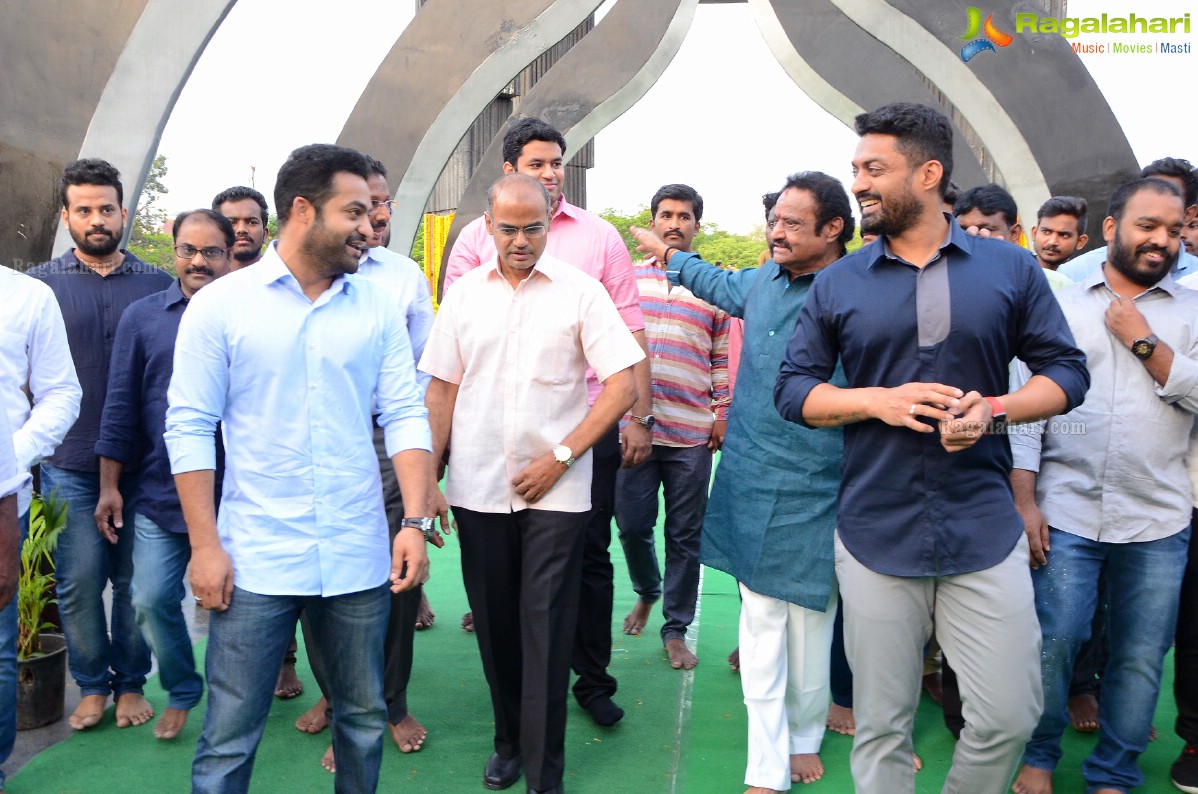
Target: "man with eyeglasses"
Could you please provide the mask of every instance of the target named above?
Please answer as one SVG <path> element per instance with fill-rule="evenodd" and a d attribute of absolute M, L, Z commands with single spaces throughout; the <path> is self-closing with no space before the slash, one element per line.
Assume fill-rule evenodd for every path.
<path fill-rule="evenodd" d="M 590 508 L 592 448 L 635 401 L 632 366 L 645 358 L 601 284 L 546 252 L 552 198 L 541 183 L 523 174 L 509 174 L 492 185 L 484 218 L 497 252 L 488 263 L 467 273 L 443 301 L 419 367 L 431 377 L 426 398 L 433 435 L 433 461 L 439 461 L 453 435 L 445 492 L 458 523 L 463 575 L 495 717 L 494 751 L 484 770 L 483 785 L 494 790 L 509 788 L 525 773 L 529 792 L 561 792 L 571 652 L 577 618 L 585 527 Z M 602 385 L 591 407 L 586 404 L 588 366 Z"/>
<path fill-rule="evenodd" d="M 177 278 L 166 290 L 140 299 L 126 309 L 117 328 L 100 433 L 95 450 L 100 462 L 100 497 L 95 509 L 95 522 L 101 536 L 114 545 L 122 532 L 134 536 L 133 604 L 139 626 L 158 660 L 160 682 L 169 695 L 168 705 L 155 724 L 154 737 L 165 741 L 178 735 L 203 694 L 203 681 L 196 668 L 189 633 L 180 603 L 185 593 L 183 580 L 192 552 L 163 437 L 168 388 L 173 371 L 173 356 L 179 324 L 191 298 L 206 285 L 230 272 L 236 231 L 225 217 L 207 208 L 179 213 L 172 227 Z M 127 514 L 118 483 L 126 469 L 135 473 L 136 516 Z"/>
<path fill-rule="evenodd" d="M 623 717 L 623 710 L 612 701 L 618 682 L 608 671 L 612 645 L 613 569 L 609 554 L 617 472 L 621 466 L 636 466 L 649 457 L 652 439 L 650 428 L 635 421 L 622 430 L 613 426 L 594 447 L 590 516 L 587 522 L 583 562 L 582 591 L 573 666 L 579 677 L 573 688 L 575 698 L 599 726 L 612 726 Z M 503 137 L 504 173 L 522 173 L 540 181 L 552 197 L 551 226 L 545 246 L 546 253 L 584 271 L 602 283 L 643 352 L 648 353 L 639 294 L 630 254 L 615 227 L 596 215 L 571 204 L 563 195 L 565 140 L 561 133 L 540 119 L 524 118 L 514 124 Z M 457 238 L 446 264 L 443 293 L 447 293 L 457 278 L 490 260 L 496 249 L 481 217 L 466 226 Z M 652 413 L 652 399 L 647 358 L 634 369 L 638 399 L 631 413 L 643 419 Z M 588 402 L 593 403 L 601 386 L 592 375 L 588 383 Z M 463 627 L 471 630 L 469 613 L 463 620 Z"/>
<path fill-rule="evenodd" d="M 370 175 L 367 181 L 371 203 L 369 218 L 373 234 L 368 249 L 359 260 L 358 275 L 381 286 L 393 299 L 405 319 L 415 365 L 423 351 L 434 317 L 428 282 L 416 261 L 385 248 L 395 203 L 391 197 L 384 163 L 366 155 Z M 404 753 L 419 752 L 426 738 L 426 729 L 408 712 L 406 692 L 412 669 L 414 635 L 418 612 L 423 600 L 422 583 L 391 595 L 384 653 L 384 696 L 387 707 L 389 732 L 396 746 Z M 381 475 L 383 499 L 392 543 L 404 519 L 404 505 L 391 460 L 386 453 L 385 434 L 375 418 L 373 440 Z M 317 646 L 306 641 L 309 659 L 322 694 L 321 699 L 295 722 L 298 730 L 311 733 L 319 732 L 328 723 L 331 707 L 326 696 L 325 663 Z M 335 772 L 335 758 L 331 745 L 320 762 L 328 771 Z M 417 372 L 417 384 L 423 393 L 429 381 L 428 375 Z"/>
<path fill-rule="evenodd" d="M 97 531 L 93 515 L 99 498 L 99 464 L 95 454 L 117 324 L 127 305 L 170 286 L 172 277 L 120 248 L 127 218 L 119 171 L 103 159 L 82 159 L 67 165 L 60 182 L 61 216 L 76 246 L 62 255 L 27 272 L 50 286 L 61 308 L 73 361 L 83 393 L 79 417 L 53 455 L 41 466 L 42 488 L 68 501 L 67 525 L 59 540 L 56 555 L 59 603 L 71 672 L 82 697 L 68 724 L 79 731 L 99 723 L 110 695 L 115 699 L 117 727 L 145 724 L 154 714 L 142 692 L 151 664 L 150 653 L 135 619 L 131 598 L 133 532 L 117 532 L 118 542 L 111 544 Z M 127 517 L 135 514 L 132 473 L 126 473 L 120 483 Z M 106 618 L 103 591 L 112 582 L 111 625 Z"/>

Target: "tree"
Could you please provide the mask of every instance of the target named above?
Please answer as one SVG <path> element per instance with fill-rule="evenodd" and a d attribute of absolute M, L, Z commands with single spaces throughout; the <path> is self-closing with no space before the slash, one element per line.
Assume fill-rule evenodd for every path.
<path fill-rule="evenodd" d="M 636 242 L 632 237 L 628 227 L 634 225 L 644 228 L 648 227 L 652 217 L 648 206 L 642 204 L 634 214 L 621 214 L 611 207 L 597 214 L 614 226 L 619 233 L 634 260 L 643 258 L 641 253 L 636 250 Z"/>
<path fill-rule="evenodd" d="M 163 181 L 167 173 L 166 159 L 164 155 L 158 154 L 153 161 L 139 200 L 137 210 L 132 224 L 128 250 L 144 262 L 164 270 L 172 275 L 176 275 L 174 261 L 172 236 L 163 232 L 167 215 L 159 203 L 162 196 L 169 192 Z"/>

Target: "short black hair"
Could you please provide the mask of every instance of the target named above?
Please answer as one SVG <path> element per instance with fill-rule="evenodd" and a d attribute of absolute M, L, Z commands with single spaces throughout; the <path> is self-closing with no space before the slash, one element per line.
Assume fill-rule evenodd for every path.
<path fill-rule="evenodd" d="M 177 241 L 179 232 L 185 221 L 196 216 L 205 217 L 217 226 L 225 238 L 227 246 L 232 247 L 236 240 L 236 233 L 230 221 L 214 209 L 200 208 L 181 212 L 176 217 L 172 226 L 172 239 Z"/>
<path fill-rule="evenodd" d="M 212 201 L 211 209 L 218 212 L 224 203 L 241 201 L 248 199 L 254 200 L 260 207 L 263 226 L 268 225 L 268 204 L 263 194 L 248 186 L 233 186 L 217 194 Z"/>
<path fill-rule="evenodd" d="M 651 200 L 651 217 L 655 218 L 661 200 L 667 199 L 690 202 L 696 223 L 701 221 L 704 207 L 703 199 L 693 187 L 679 183 L 672 183 L 661 187 L 654 195 Z"/>
<path fill-rule="evenodd" d="M 762 200 L 766 221 L 768 222 L 769 218 L 769 214 L 774 208 L 781 194 L 781 191 L 775 191 L 763 195 Z"/>
<path fill-rule="evenodd" d="M 875 134 L 890 135 L 896 138 L 896 147 L 904 156 L 911 167 L 916 167 L 928 161 L 935 160 L 941 163 L 943 172 L 939 185 L 940 197 L 944 200 L 953 169 L 953 156 L 952 151 L 953 133 L 951 123 L 941 112 L 927 105 L 904 102 L 887 104 L 871 112 L 859 114 L 855 119 L 855 129 L 858 135 Z"/>
<path fill-rule="evenodd" d="M 951 205 L 955 205 L 960 195 L 960 188 L 954 181 L 949 181 L 948 186 L 942 197 L 943 202 Z"/>
<path fill-rule="evenodd" d="M 1079 197 L 1062 195 L 1052 197 L 1041 206 L 1037 214 L 1037 221 L 1062 215 L 1069 215 L 1075 217 L 1077 221 L 1077 235 L 1085 234 L 1087 225 L 1088 202 L 1083 198 Z"/>
<path fill-rule="evenodd" d="M 69 209 L 67 190 L 68 186 L 87 185 L 112 186 L 116 191 L 118 205 L 123 204 L 123 187 L 120 180 L 120 172 L 108 161 L 96 158 L 85 158 L 75 160 L 66 166 L 60 180 L 60 198 L 64 209 Z"/>
<path fill-rule="evenodd" d="M 368 179 L 371 174 L 366 156 L 356 150 L 332 144 L 311 144 L 294 150 L 279 170 L 274 191 L 274 196 L 280 227 L 290 219 L 291 206 L 296 197 L 304 197 L 319 211 L 332 195 L 334 178 L 337 173 L 346 172 Z"/>
<path fill-rule="evenodd" d="M 1183 199 L 1187 208 L 1198 203 L 1198 175 L 1195 171 L 1194 167 L 1187 159 L 1167 157 L 1154 161 L 1143 168 L 1140 173 L 1141 179 L 1156 176 L 1172 177 L 1180 179 L 1185 187 Z"/>
<path fill-rule="evenodd" d="M 502 153 L 504 162 L 511 164 L 513 168 L 517 167 L 519 158 L 525 146 L 532 141 L 542 141 L 556 144 L 560 147 L 563 158 L 566 152 L 566 141 L 559 131 L 544 121 L 534 117 L 525 117 L 514 123 L 504 135 Z"/>
<path fill-rule="evenodd" d="M 385 179 L 388 175 L 385 165 L 378 159 L 366 153 L 365 156 L 372 176 L 376 174 L 381 176 Z"/>
<path fill-rule="evenodd" d="M 1018 220 L 1018 210 L 1015 200 L 1006 189 L 995 183 L 972 187 L 963 193 L 953 205 L 953 217 L 958 217 L 975 209 L 988 216 L 1001 212 L 1005 221 L 1008 226 L 1014 226 Z"/>
<path fill-rule="evenodd" d="M 1173 195 L 1184 201 L 1182 194 L 1172 183 L 1161 179 L 1149 177 L 1141 178 L 1126 183 L 1118 187 L 1112 196 L 1108 205 L 1108 216 L 1112 218 L 1119 223 L 1122 219 L 1126 204 L 1134 195 L 1144 190 L 1150 190 L 1163 195 Z"/>
<path fill-rule="evenodd" d="M 821 232 L 830 221 L 838 217 L 843 220 L 843 227 L 837 239 L 843 256 L 846 252 L 847 243 L 853 238 L 856 227 L 847 193 L 840 181 L 824 173 L 816 171 L 805 171 L 790 175 L 780 193 L 790 189 L 806 190 L 811 193 L 817 206 L 816 215 L 816 233 Z"/>

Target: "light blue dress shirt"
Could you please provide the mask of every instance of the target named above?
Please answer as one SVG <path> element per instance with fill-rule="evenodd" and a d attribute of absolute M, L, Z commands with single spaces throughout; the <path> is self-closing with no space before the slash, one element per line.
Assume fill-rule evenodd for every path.
<path fill-rule="evenodd" d="M 380 246 L 369 249 L 360 259 L 358 274 L 387 290 L 392 296 L 405 319 L 415 361 L 419 361 L 430 333 L 435 317 L 431 300 L 429 282 L 415 260 Z M 426 391 L 432 376 L 417 370 L 417 380 L 422 392 Z"/>
<path fill-rule="evenodd" d="M 177 339 L 165 433 L 173 474 L 215 468 L 214 431 L 220 421 L 227 455 L 218 528 L 222 545 L 233 561 L 235 586 L 262 595 L 339 595 L 384 585 L 390 573 L 390 554 L 377 459 L 372 444 L 372 394 L 375 398 L 389 456 L 406 449 L 431 449 L 431 436 L 403 317 L 389 293 L 357 275 L 340 277 L 312 303 L 272 246 L 260 262 L 214 282 L 196 294 L 183 318 Z"/>

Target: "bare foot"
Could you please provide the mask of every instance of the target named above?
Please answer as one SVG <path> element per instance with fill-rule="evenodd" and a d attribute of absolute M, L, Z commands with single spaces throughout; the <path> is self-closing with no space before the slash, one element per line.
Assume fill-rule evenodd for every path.
<path fill-rule="evenodd" d="M 790 769 L 792 782 L 812 783 L 821 778 L 824 773 L 824 768 L 818 754 L 790 754 Z"/>
<path fill-rule="evenodd" d="M 1012 791 L 1016 794 L 1052 794 L 1053 790 L 1052 781 L 1052 771 L 1038 768 L 1023 764 L 1012 786 Z"/>
<path fill-rule="evenodd" d="M 665 648 L 668 654 L 671 666 L 675 669 L 684 669 L 689 670 L 694 668 L 699 662 L 698 658 L 687 647 L 684 640 L 680 638 L 672 638 L 665 643 Z"/>
<path fill-rule="evenodd" d="M 168 708 L 163 713 L 155 724 L 153 733 L 156 738 L 162 740 L 175 739 L 183 729 L 187 721 L 189 713 L 188 709 Z"/>
<path fill-rule="evenodd" d="M 748 788 L 743 794 L 782 794 L 782 792 L 764 787 L 755 787 Z"/>
<path fill-rule="evenodd" d="M 939 705 L 943 706 L 943 701 L 941 675 L 938 671 L 922 676 L 922 689 Z"/>
<path fill-rule="evenodd" d="M 827 728 L 833 731 L 844 735 L 851 736 L 855 736 L 855 721 L 852 708 L 842 706 L 832 703 L 829 707 L 827 719 Z"/>
<path fill-rule="evenodd" d="M 154 709 L 141 693 L 131 692 L 121 695 L 116 702 L 116 724 L 118 728 L 133 726 L 139 726 L 148 722 L 154 715 Z"/>
<path fill-rule="evenodd" d="M 390 733 L 399 750 L 404 753 L 419 752 L 427 736 L 427 730 L 409 714 L 399 724 L 389 724 Z"/>
<path fill-rule="evenodd" d="M 108 699 L 106 695 L 90 695 L 82 697 L 75 711 L 68 719 L 69 725 L 76 730 L 84 730 L 97 724 L 101 719 Z"/>
<path fill-rule="evenodd" d="M 922 760 L 917 754 L 913 752 L 912 754 L 913 766 L 915 772 L 917 773 L 922 770 L 923 766 Z"/>
<path fill-rule="evenodd" d="M 326 698 L 322 697 L 314 705 L 297 719 L 295 723 L 296 729 L 304 733 L 316 734 L 324 730 L 328 726 L 326 715 L 328 704 Z"/>
<path fill-rule="evenodd" d="M 303 693 L 304 687 L 296 673 L 294 664 L 284 663 L 281 667 L 277 678 L 274 696 L 280 699 L 291 699 Z"/>
<path fill-rule="evenodd" d="M 1154 725 L 1150 727 L 1150 731 L 1148 739 L 1151 743 L 1151 741 L 1156 741 L 1158 737 L 1158 732 Z"/>
<path fill-rule="evenodd" d="M 415 625 L 415 629 L 419 631 L 427 629 L 432 627 L 435 621 L 435 614 L 428 599 L 427 594 L 422 589 Z"/>
<path fill-rule="evenodd" d="M 473 633 L 475 629 L 474 626 L 473 613 L 471 611 L 464 614 L 461 621 L 461 626 L 466 632 Z"/>
<path fill-rule="evenodd" d="M 330 773 L 336 773 L 336 767 L 333 747 L 330 746 L 322 757 L 320 763 L 323 768 Z"/>
<path fill-rule="evenodd" d="M 623 624 L 623 630 L 626 635 L 639 635 L 643 631 L 651 612 L 652 606 L 652 602 L 647 602 L 642 599 L 638 598 L 634 606 L 625 618 Z"/>
<path fill-rule="evenodd" d="M 739 647 L 737 647 L 728 655 L 728 662 L 732 671 L 738 673 L 740 669 L 740 660 Z"/>
<path fill-rule="evenodd" d="M 1098 716 L 1099 712 L 1099 705 L 1096 697 L 1089 693 L 1069 697 L 1067 706 L 1071 724 L 1076 731 L 1083 733 L 1091 733 L 1097 730 L 1099 726 Z"/>

